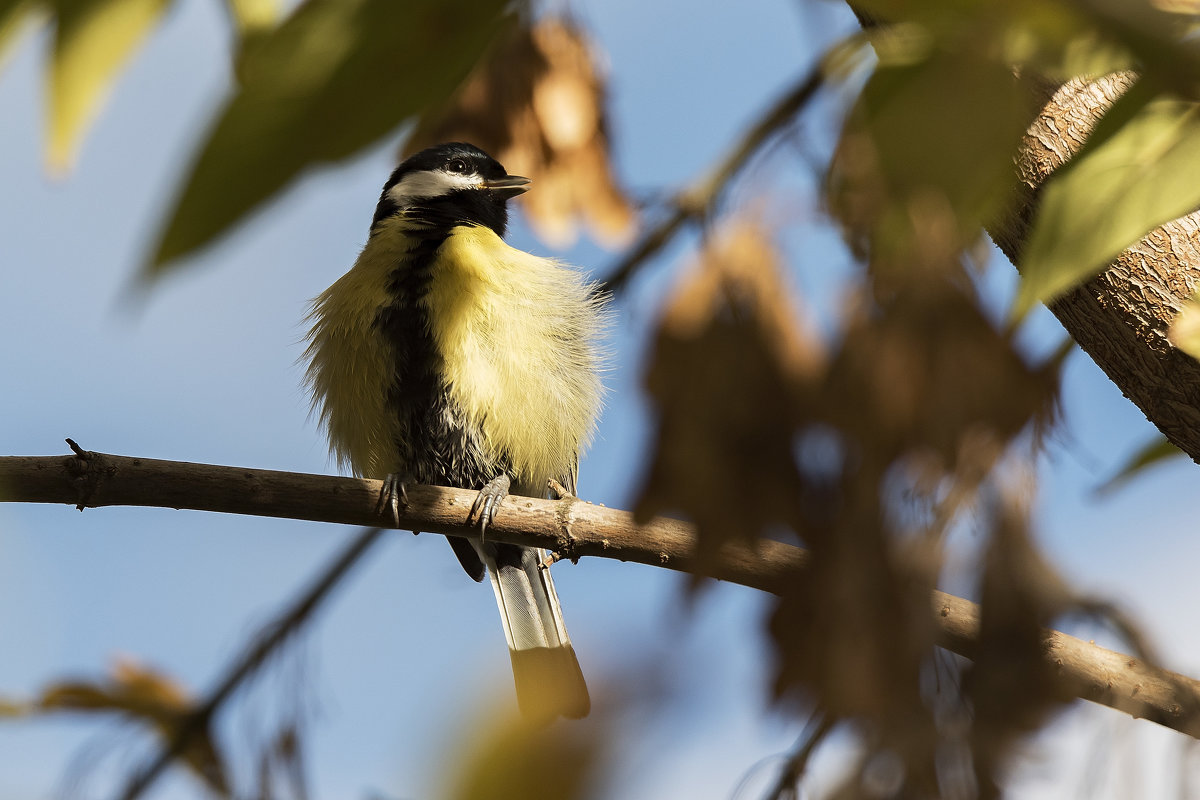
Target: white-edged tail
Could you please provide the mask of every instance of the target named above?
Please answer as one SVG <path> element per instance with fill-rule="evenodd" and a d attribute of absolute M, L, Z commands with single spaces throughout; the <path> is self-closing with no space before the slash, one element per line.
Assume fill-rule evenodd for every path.
<path fill-rule="evenodd" d="M 541 565 L 547 557 L 544 550 L 491 543 L 476 547 L 485 565 L 495 592 L 510 653 L 518 702 L 522 713 L 533 718 L 551 719 L 555 717 L 582 718 L 590 712 L 590 699 L 584 678 L 566 630 L 559 601 L 549 569 Z"/>

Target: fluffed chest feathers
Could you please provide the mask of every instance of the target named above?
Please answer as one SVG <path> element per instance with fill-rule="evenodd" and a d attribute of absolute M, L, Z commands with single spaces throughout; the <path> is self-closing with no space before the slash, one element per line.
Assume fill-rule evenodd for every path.
<path fill-rule="evenodd" d="M 535 485 L 571 474 L 580 448 L 588 442 L 603 398 L 599 376 L 601 356 L 596 344 L 604 325 L 603 303 L 581 275 L 563 264 L 510 248 L 489 228 L 464 226 L 453 229 L 434 256 L 428 290 L 421 300 L 440 362 L 439 366 L 449 399 L 480 434 L 481 445 L 493 456 L 506 460 L 518 481 Z"/>

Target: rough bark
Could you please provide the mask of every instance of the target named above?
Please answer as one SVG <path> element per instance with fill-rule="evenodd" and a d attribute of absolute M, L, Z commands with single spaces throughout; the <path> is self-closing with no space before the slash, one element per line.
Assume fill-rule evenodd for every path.
<path fill-rule="evenodd" d="M 1120 389 L 1170 441 L 1196 460 L 1200 460 L 1200 363 L 1173 347 L 1167 340 L 1167 329 L 1184 301 L 1195 291 L 1200 275 L 1200 211 L 1163 225 L 1124 252 L 1107 270 L 1053 302 L 1051 309 L 1074 339 Z M 1013 213 L 990 229 L 993 240 L 1016 265 L 1036 207 L 1038 189 L 1047 176 L 1077 152 L 1100 117 L 1135 80 L 1130 73 L 1118 73 L 1093 80 L 1074 79 L 1056 90 L 1026 134 L 1018 169 L 1021 183 Z"/>

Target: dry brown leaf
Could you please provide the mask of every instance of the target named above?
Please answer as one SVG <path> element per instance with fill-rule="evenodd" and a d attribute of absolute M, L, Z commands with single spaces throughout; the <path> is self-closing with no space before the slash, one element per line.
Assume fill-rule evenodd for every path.
<path fill-rule="evenodd" d="M 532 226 L 542 239 L 558 247 L 572 243 L 581 220 L 595 239 L 610 246 L 622 245 L 632 236 L 635 219 L 633 207 L 613 176 L 605 115 L 605 87 L 595 46 L 577 26 L 562 19 L 546 18 L 527 28 L 519 29 L 495 47 L 482 65 L 472 74 L 448 106 L 425 114 L 403 148 L 402 157 L 439 142 L 462 140 L 478 145 L 506 166 L 509 172 L 532 178 L 535 188 L 521 201 Z"/>
<path fill-rule="evenodd" d="M 594 88 L 584 81 L 581 76 L 560 70 L 550 72 L 534 85 L 532 99 L 533 109 L 547 143 L 553 150 L 563 151 L 585 147 L 599 130 L 598 110 L 594 102 Z"/>
<path fill-rule="evenodd" d="M 939 568 L 939 533 L 952 517 L 939 505 L 971 496 L 1013 438 L 1053 409 L 1056 386 L 1054 366 L 1029 368 L 1007 336 L 997 331 L 979 309 L 965 282 L 949 280 L 936 272 L 917 272 L 883 290 L 876 282 L 876 296 L 851 311 L 846 330 L 801 424 L 802 431 L 825 426 L 842 451 L 827 477 L 824 511 L 807 506 L 803 536 L 812 553 L 806 569 L 780 596 L 769 627 L 777 649 L 776 689 L 779 695 L 818 703 L 831 714 L 864 722 L 875 746 L 899 761 L 906 786 L 920 793 L 937 790 L 937 758 L 943 739 L 925 691 L 935 642 L 927 602 Z M 933 512 L 913 523 L 896 504 L 897 488 L 928 496 L 923 501 Z M 910 536 L 930 526 L 931 537 Z M 801 475 L 812 492 L 812 475 Z"/>
<path fill-rule="evenodd" d="M 184 689 L 166 675 L 122 657 L 114 663 L 111 677 L 107 682 L 67 681 L 51 684 L 42 694 L 39 705 L 44 710 L 107 710 L 120 711 L 157 723 L 171 724 L 191 710 L 190 700 Z"/>
<path fill-rule="evenodd" d="M 1045 631 L 1056 616 L 1065 610 L 1070 596 L 1060 578 L 1035 549 L 1026 526 L 1025 516 L 1011 497 L 998 501 L 983 574 L 980 631 L 975 658 L 966 675 L 965 687 L 974 711 L 970 742 L 980 797 L 1000 797 L 999 782 L 1016 741 L 1046 724 L 1047 718 L 1074 697 L 1044 652 Z"/>
<path fill-rule="evenodd" d="M 662 324 L 663 331 L 677 339 L 695 338 L 718 316 L 744 310 L 756 321 L 766 347 L 794 382 L 814 377 L 823 367 L 823 351 L 813 334 L 800 325 L 790 289 L 784 283 L 780 258 L 766 231 L 751 222 L 732 221 L 716 236 L 710 240 L 691 276 L 683 282 L 667 305 Z"/>
<path fill-rule="evenodd" d="M 933 571 L 927 560 L 915 558 L 896 539 L 882 499 L 883 475 L 871 465 L 851 462 L 845 466 L 835 490 L 829 492 L 830 507 L 824 525 L 810 523 L 805 530 L 811 556 L 802 574 L 779 595 L 768 629 L 776 646 L 775 690 L 778 697 L 817 704 L 836 718 L 852 718 L 864 723 L 875 739 L 898 749 L 910 771 L 921 772 L 931 760 L 937 737 L 921 691 L 921 678 L 935 643 L 927 599 L 933 586 Z"/>
<path fill-rule="evenodd" d="M 195 709 L 189 694 L 169 676 L 128 659 L 120 659 L 114 664 L 111 677 L 106 681 L 63 681 L 49 685 L 30 707 L 32 713 L 50 713 L 67 711 L 109 714 L 134 720 L 150 726 L 166 741 L 172 741 L 183 723 Z M 183 762 L 218 794 L 227 795 L 229 790 L 225 769 L 215 747 L 209 729 L 196 732 L 183 755 Z"/>
<path fill-rule="evenodd" d="M 1010 337 L 997 331 L 978 308 L 972 296 L 955 283 L 930 275 L 884 301 L 884 308 L 861 309 L 849 326 L 831 369 L 826 391 L 828 417 L 845 435 L 871 449 L 872 457 L 889 463 L 906 453 L 938 455 L 945 470 L 953 472 L 964 459 L 976 459 L 988 466 L 1010 439 L 1032 422 L 1052 417 L 1057 394 L 1057 364 L 1031 368 L 1016 351 Z"/>
<path fill-rule="evenodd" d="M 797 324 L 795 311 L 779 273 L 779 260 L 764 231 L 747 223 L 734 223 L 714 237 L 668 303 L 657 336 L 646 385 L 657 405 L 659 428 L 650 471 L 635 513 L 643 519 L 664 510 L 679 511 L 698 524 L 702 557 L 730 538 L 752 539 L 774 526 L 799 527 L 800 478 L 793 453 L 793 438 L 807 381 L 820 367 L 821 355 L 816 341 Z"/>

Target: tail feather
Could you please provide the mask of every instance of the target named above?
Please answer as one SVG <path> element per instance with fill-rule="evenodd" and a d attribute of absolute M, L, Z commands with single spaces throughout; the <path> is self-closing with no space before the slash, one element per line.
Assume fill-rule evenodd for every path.
<path fill-rule="evenodd" d="M 581 670 L 572 646 L 568 645 L 551 648 L 534 648 L 510 651 L 518 704 L 522 714 L 532 719 L 552 719 L 559 716 L 575 719 L 586 717 L 590 710 L 590 700 Z"/>
<path fill-rule="evenodd" d="M 486 544 L 479 549 L 494 588 L 511 657 L 518 702 L 523 713 L 536 718 L 562 716 L 580 719 L 590 711 L 590 701 L 583 675 L 566 631 L 559 602 L 549 570 L 539 565 L 545 558 L 545 551 L 501 544 Z"/>

